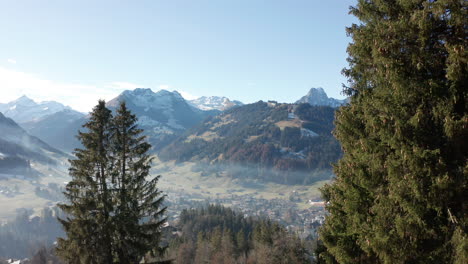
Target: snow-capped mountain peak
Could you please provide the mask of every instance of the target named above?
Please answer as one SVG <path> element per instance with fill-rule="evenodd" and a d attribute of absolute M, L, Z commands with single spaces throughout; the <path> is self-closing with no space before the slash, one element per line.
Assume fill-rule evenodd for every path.
<path fill-rule="evenodd" d="M 163 90 L 158 91 L 155 95 L 161 97 L 170 97 L 174 100 L 178 100 L 181 101 L 181 100 L 185 101 L 185 100 L 179 92 L 175 90 L 171 92 L 163 89 Z"/>
<path fill-rule="evenodd" d="M 181 95 L 176 91 L 171 92 L 166 90 L 161 90 L 155 93 L 149 88 L 137 88 L 133 90 L 127 90 L 125 91 L 117 97 L 108 102 L 108 106 L 117 107 L 118 103 L 123 100 L 128 104 L 132 104 L 139 107 L 142 107 L 148 110 L 149 109 L 170 109 L 174 102 L 181 101 L 185 101 Z"/>
<path fill-rule="evenodd" d="M 54 101 L 45 101 L 37 103 L 35 101 L 24 95 L 19 98 L 15 100 L 5 104 L 0 104 L 0 111 L 7 117 L 11 118 L 17 122 L 21 123 L 40 120 L 46 116 L 71 108 L 69 107 Z"/>
<path fill-rule="evenodd" d="M 225 97 L 213 96 L 203 96 L 194 100 L 190 100 L 189 103 L 193 106 L 199 109 L 204 110 L 218 110 L 223 111 L 236 106 L 240 106 L 244 104 L 243 103 L 235 100 L 233 101 Z"/>
<path fill-rule="evenodd" d="M 155 92 L 148 88 L 137 88 L 137 89 L 125 91 L 118 96 L 107 103 L 107 106 L 112 109 L 116 109 L 121 101 L 125 101 L 128 107 L 133 113 L 137 115 L 139 124 L 145 131 L 149 135 L 153 145 L 156 146 L 166 141 L 170 137 L 175 137 L 205 118 L 210 113 L 206 113 L 189 105 L 179 92 L 173 91 L 162 90 Z"/>
<path fill-rule="evenodd" d="M 36 102 L 35 102 L 31 99 L 25 95 L 24 95 L 9 103 L 8 104 L 16 105 L 29 106 L 37 105 L 36 104 Z"/>

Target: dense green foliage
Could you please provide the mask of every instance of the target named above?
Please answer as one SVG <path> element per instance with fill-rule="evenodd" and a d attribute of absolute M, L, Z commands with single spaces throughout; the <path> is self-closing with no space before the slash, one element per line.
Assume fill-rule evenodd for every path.
<path fill-rule="evenodd" d="M 157 188 L 158 176 L 149 181 L 145 180 L 149 176 L 150 164 L 152 159 L 147 153 L 152 146 L 145 141 L 146 137 L 141 135 L 143 131 L 136 127 L 136 116 L 131 113 L 122 102 L 113 121 L 113 142 L 112 146 L 114 167 L 111 174 L 114 184 L 114 202 L 116 206 L 113 218 L 115 253 L 114 259 L 119 263 L 137 263 L 146 253 L 150 252 L 154 255 L 159 255 L 163 252 L 159 245 L 161 234 L 160 230 L 166 219 L 160 219 L 166 209 L 162 207 L 163 197 Z M 140 221 L 146 221 L 143 225 Z"/>
<path fill-rule="evenodd" d="M 286 263 L 290 264 L 299 263 L 310 263 L 310 257 L 303 243 L 296 237 L 288 232 L 278 224 L 267 220 L 255 219 L 250 217 L 246 218 L 231 209 L 216 205 L 212 205 L 203 208 L 186 210 L 181 213 L 177 229 L 176 237 L 172 239 L 168 252 L 169 257 L 173 258 L 175 264 L 204 263 Z"/>
<path fill-rule="evenodd" d="M 338 110 L 336 121 L 336 135 L 343 147 L 344 155 L 335 168 L 336 180 L 322 191 L 328 203 L 327 208 L 330 213 L 320 234 L 326 248 L 321 255 L 325 263 L 467 263 L 467 228 L 468 220 L 466 208 L 468 166 L 467 161 L 468 152 L 467 79 L 467 30 L 468 2 L 457 0 L 361 0 L 350 11 L 362 22 L 347 29 L 353 40 L 348 49 L 350 68 L 343 70 L 351 84 L 344 91 L 351 96 L 351 104 Z"/>
<path fill-rule="evenodd" d="M 306 104 L 296 105 L 259 102 L 231 109 L 220 115 L 209 118 L 197 127 L 188 131 L 186 135 L 178 139 L 160 152 L 159 157 L 163 160 L 175 160 L 179 162 L 190 161 L 195 161 L 221 165 L 231 165 L 221 167 L 228 170 L 227 174 L 236 177 L 254 178 L 286 184 L 307 184 L 317 180 L 317 175 L 327 174 L 328 179 L 331 174 L 331 163 L 337 161 L 341 154 L 339 145 L 332 135 L 334 112 L 334 108 Z M 239 169 L 249 173 L 237 173 Z M 307 134 L 308 131 L 312 131 L 317 134 Z"/>
<path fill-rule="evenodd" d="M 161 217 L 165 210 L 161 205 L 163 197 L 156 187 L 159 176 L 147 182 L 146 178 L 149 174 L 151 159 L 147 152 L 151 146 L 146 142 L 141 130 L 136 127 L 136 117 L 127 110 L 123 102 L 118 109 L 114 118 L 110 110 L 106 108 L 104 101 L 100 101 L 91 114 L 89 121 L 84 126 L 87 132 L 80 132 L 78 137 L 84 148 L 75 150 L 76 159 L 70 161 L 71 165 L 70 172 L 72 179 L 66 186 L 65 196 L 69 203 L 58 205 L 67 215 L 66 219 L 59 219 L 65 230 L 67 237 L 58 239 L 57 254 L 69 263 L 136 263 L 149 253 L 153 255 L 163 253 L 159 245 L 162 224 L 166 221 Z"/>

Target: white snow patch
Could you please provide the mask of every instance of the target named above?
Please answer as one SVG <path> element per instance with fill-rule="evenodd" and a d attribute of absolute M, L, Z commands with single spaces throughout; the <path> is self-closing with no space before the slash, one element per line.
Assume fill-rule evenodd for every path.
<path fill-rule="evenodd" d="M 152 108 L 155 109 L 162 109 L 171 108 L 174 100 L 178 97 L 176 93 L 172 93 L 164 90 L 158 91 L 160 92 L 155 93 L 148 89 L 139 89 L 141 90 L 136 90 L 132 92 L 128 92 L 131 94 L 131 101 L 136 105 L 141 107 L 145 107 L 145 111 L 146 111 Z"/>
<path fill-rule="evenodd" d="M 298 152 L 293 152 L 288 149 L 283 147 L 283 148 L 280 149 L 280 153 L 285 157 L 295 159 L 305 159 L 307 158 L 303 150 L 302 150 Z"/>
<path fill-rule="evenodd" d="M 241 104 L 238 102 L 234 102 L 225 97 L 213 96 L 205 97 L 207 96 L 203 96 L 197 99 L 189 101 L 191 105 L 202 110 L 225 110 L 232 107 Z"/>
<path fill-rule="evenodd" d="M 209 110 L 214 110 L 215 108 L 210 106 L 202 105 L 198 105 L 197 107 L 202 110 L 206 110 L 204 111 Z"/>
<path fill-rule="evenodd" d="M 308 129 L 302 128 L 301 129 L 301 135 L 304 137 L 313 137 L 318 136 L 318 134 Z"/>
<path fill-rule="evenodd" d="M 155 127 L 153 128 L 153 132 L 157 134 L 174 134 L 174 131 L 168 127 L 161 125 L 162 126 Z"/>

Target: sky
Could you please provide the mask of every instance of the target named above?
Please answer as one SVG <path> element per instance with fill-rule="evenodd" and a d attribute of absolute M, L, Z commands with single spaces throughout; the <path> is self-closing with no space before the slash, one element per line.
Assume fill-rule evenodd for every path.
<path fill-rule="evenodd" d="M 294 102 L 304 95 L 313 87 L 323 87 L 330 97 L 343 98 L 341 85 L 347 81 L 340 71 L 347 66 L 346 48 L 351 39 L 346 36 L 345 28 L 358 21 L 348 13 L 350 5 L 355 5 L 355 0 L 168 0 L 140 0 L 136 1 L 112 0 L 84 0 L 76 1 L 54 0 L 45 1 L 25 0 L 18 1 L 0 0 L 0 103 L 5 103 L 25 95 L 37 101 L 55 100 L 83 112 L 89 111 L 99 99 L 111 100 L 124 90 L 147 86 L 155 91 L 162 89 L 179 91 L 187 100 L 202 96 L 222 96 L 248 103 L 264 100 L 275 100 L 281 102 Z"/>

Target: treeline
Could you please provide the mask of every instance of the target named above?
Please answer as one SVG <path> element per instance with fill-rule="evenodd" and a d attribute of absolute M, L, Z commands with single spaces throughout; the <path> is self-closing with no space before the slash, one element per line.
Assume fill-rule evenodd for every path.
<path fill-rule="evenodd" d="M 159 152 L 159 158 L 166 161 L 174 159 L 178 162 L 193 161 L 204 162 L 212 164 L 229 164 L 234 168 L 243 167 L 256 168 L 248 174 L 237 174 L 227 166 L 228 174 L 237 177 L 246 177 L 286 184 L 307 184 L 314 181 L 315 175 L 319 172 L 328 171 L 328 178 L 331 173 L 331 164 L 337 161 L 341 156 L 341 147 L 332 134 L 335 109 L 330 107 L 314 106 L 307 104 L 296 105 L 284 104 L 273 106 L 263 102 L 259 102 L 229 110 L 221 115 L 209 118 L 200 125 Z M 283 121 L 295 122 L 282 128 L 277 123 Z M 299 118 L 294 120 L 287 115 L 293 113 Z M 211 139 L 203 138 L 207 134 L 214 135 Z M 305 133 L 316 133 L 312 136 Z"/>
<path fill-rule="evenodd" d="M 165 256 L 160 259 L 171 260 L 173 264 L 184 263 L 313 263 L 313 252 L 316 246 L 316 241 L 302 241 L 293 234 L 289 233 L 282 225 L 263 218 L 245 217 L 239 212 L 219 205 L 206 205 L 196 209 L 183 210 L 176 225 L 163 228 L 161 245 L 168 246 Z M 33 217 L 31 211 L 21 210 L 16 219 L 0 227 L 0 264 L 7 259 L 22 259 L 29 258 L 24 264 L 63 263 L 56 255 L 54 243 L 57 237 L 63 236 L 63 232 L 56 217 L 61 214 L 59 208 L 45 208 L 40 216 Z"/>
<path fill-rule="evenodd" d="M 168 248 L 168 258 L 173 259 L 173 263 L 191 263 L 195 264 L 202 263 L 306 263 L 312 263 L 312 254 L 308 249 L 312 250 L 312 242 L 303 242 L 280 225 L 268 220 L 249 217 L 245 218 L 239 213 L 219 205 L 210 205 L 196 209 L 184 210 L 181 215 Z"/>

